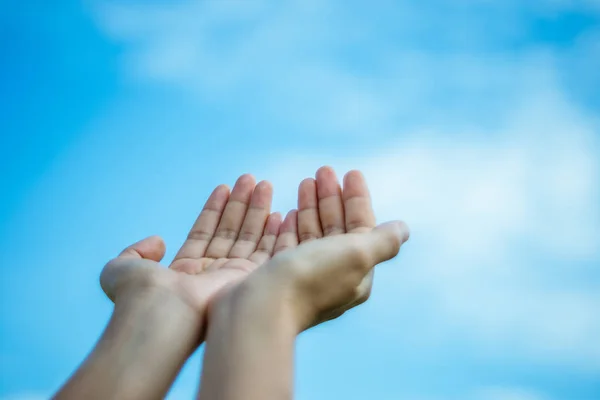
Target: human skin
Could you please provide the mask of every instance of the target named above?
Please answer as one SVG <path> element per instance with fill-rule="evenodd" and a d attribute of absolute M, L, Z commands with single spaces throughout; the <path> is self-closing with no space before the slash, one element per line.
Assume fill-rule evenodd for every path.
<path fill-rule="evenodd" d="M 264 181 L 256 185 L 254 178 L 248 174 L 239 178 L 231 192 L 223 185 L 216 188 L 210 196 L 181 248 L 168 269 L 159 264 L 165 253 L 164 241 L 154 235 L 125 249 L 120 256 L 108 263 L 101 274 L 101 285 L 108 297 L 114 301 L 115 307 L 110 322 L 92 352 L 56 395 L 55 399 L 160 399 L 164 397 L 185 361 L 203 340 L 206 328 L 206 311 L 213 296 L 221 290 L 241 280 L 272 257 L 274 253 L 295 245 L 295 234 L 289 234 L 282 222 L 280 214 L 270 212 L 272 197 L 272 185 Z M 295 212 L 290 212 L 288 220 L 295 219 Z"/>
<path fill-rule="evenodd" d="M 317 171 L 317 180 L 304 180 L 299 189 L 299 212 L 292 210 L 282 222 L 278 213 L 270 214 L 272 187 L 267 181 L 255 185 L 253 176 L 242 175 L 230 193 L 226 186 L 218 186 L 208 200 L 185 242 L 168 269 L 158 264 L 165 252 L 164 242 L 154 235 L 125 249 L 120 256 L 106 265 L 101 276 L 101 285 L 106 293 L 115 303 L 115 309 L 108 326 L 93 351 L 54 398 L 61 399 L 158 399 L 164 397 L 186 359 L 204 339 L 207 321 L 207 313 L 218 294 L 243 292 L 244 285 L 237 285 L 253 271 L 274 271 L 273 276 L 286 269 L 265 268 L 274 255 L 283 255 L 275 265 L 285 265 L 281 261 L 311 256 L 294 250 L 300 241 L 308 250 L 307 242 L 324 243 L 329 237 L 349 230 L 353 233 L 370 231 L 375 222 L 372 213 L 366 219 L 356 220 L 353 210 L 356 204 L 370 204 L 368 197 L 346 191 L 343 201 L 338 186 L 330 185 L 333 171 L 327 167 Z M 303 329 L 341 314 L 348 308 L 365 300 L 370 290 L 371 274 L 367 272 L 353 292 L 334 307 L 320 307 L 316 318 L 310 318 L 310 313 L 297 312 L 307 318 Z M 361 187 L 364 181 L 358 172 L 347 174 L 348 188 Z M 253 286 L 277 292 L 273 286 Z M 339 206 L 341 200 L 347 208 L 341 212 Z M 322 183 L 317 197 L 317 182 Z M 243 298 L 234 295 L 222 298 Z"/>
<path fill-rule="evenodd" d="M 209 313 L 209 326 L 199 399 L 242 400 L 289 399 L 293 397 L 293 367 L 295 338 L 303 330 L 339 315 L 366 300 L 370 292 L 374 266 L 395 256 L 409 235 L 406 225 L 400 222 L 388 223 L 374 229 L 375 220 L 366 183 L 360 172 L 352 171 L 345 176 L 343 191 L 331 168 L 322 168 L 317 172 L 316 180 L 305 180 L 300 184 L 297 227 L 300 244 L 296 249 L 277 254 L 273 259 L 236 286 L 218 295 Z"/>

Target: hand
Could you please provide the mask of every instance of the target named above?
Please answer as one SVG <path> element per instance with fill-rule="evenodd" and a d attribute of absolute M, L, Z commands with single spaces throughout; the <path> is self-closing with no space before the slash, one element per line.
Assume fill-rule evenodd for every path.
<path fill-rule="evenodd" d="M 104 399 L 108 398 L 151 399 L 163 398 L 186 360 L 203 339 L 206 312 L 214 295 L 225 287 L 238 281 L 271 258 L 275 251 L 296 243 L 295 213 L 291 212 L 283 223 L 279 214 L 270 214 L 272 187 L 267 181 L 256 184 L 253 177 L 245 175 L 238 180 L 231 193 L 226 186 L 218 186 L 209 198 L 185 242 L 168 269 L 158 263 L 165 254 L 165 243 L 158 237 L 150 237 L 125 249 L 120 256 L 108 263 L 103 270 L 100 281 L 105 292 L 115 303 L 113 315 L 105 331 L 92 352 L 56 395 L 56 399 Z"/>
<path fill-rule="evenodd" d="M 238 179 L 231 193 L 225 184 L 217 187 L 210 196 L 183 245 L 168 268 L 163 268 L 159 263 L 165 252 L 165 245 L 161 238 L 154 236 L 143 240 L 125 249 L 120 256 L 108 263 L 101 274 L 101 285 L 108 297 L 116 302 L 123 293 L 160 290 L 176 297 L 202 318 L 210 300 L 219 290 L 240 280 L 271 258 L 276 249 L 284 249 L 295 243 L 295 233 L 290 235 L 288 231 L 294 230 L 295 213 L 291 213 L 283 224 L 279 213 L 270 214 L 272 198 L 272 185 L 264 180 L 257 185 L 251 175 L 243 175 Z"/>
<path fill-rule="evenodd" d="M 248 295 L 257 292 L 281 296 L 289 301 L 292 311 L 297 317 L 299 329 L 303 330 L 325 321 L 339 316 L 349 309 L 367 300 L 371 290 L 374 266 L 395 256 L 409 235 L 407 226 L 400 222 L 384 225 L 374 230 L 375 220 L 367 184 L 359 171 L 351 171 L 344 178 L 344 186 L 342 191 L 332 168 L 324 167 L 317 171 L 316 179 L 305 179 L 299 186 L 297 227 L 300 244 L 297 249 L 280 253 L 237 288 L 231 296 Z M 291 248 L 295 244 L 290 240 Z"/>
<path fill-rule="evenodd" d="M 374 229 L 375 221 L 366 184 L 362 175 L 355 170 L 345 175 L 343 191 L 332 169 L 325 166 L 317 171 L 316 178 L 304 180 L 299 187 L 297 225 L 297 237 L 300 243 L 297 248 L 281 252 L 239 284 L 221 294 L 210 311 L 210 319 L 199 399 L 291 399 L 293 395 L 294 342 L 298 333 L 312 326 L 337 316 L 367 299 L 371 288 L 373 266 L 394 257 L 408 237 L 407 226 L 400 222 L 388 223 Z M 293 232 L 288 242 L 294 247 Z"/>

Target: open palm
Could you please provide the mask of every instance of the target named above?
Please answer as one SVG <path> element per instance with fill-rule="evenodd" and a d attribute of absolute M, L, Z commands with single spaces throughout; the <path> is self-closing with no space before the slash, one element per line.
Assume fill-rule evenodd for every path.
<path fill-rule="evenodd" d="M 298 234 L 300 246 L 306 243 L 337 235 L 363 233 L 371 231 L 376 225 L 375 215 L 371 203 L 370 193 L 365 179 L 361 172 L 356 170 L 350 171 L 343 177 L 343 189 L 331 167 L 321 167 L 316 174 L 316 179 L 308 178 L 301 182 L 298 192 Z M 371 291 L 373 280 L 373 271 L 370 271 L 355 290 L 355 296 L 349 303 L 341 305 L 338 309 L 331 310 L 314 321 L 313 325 L 338 317 L 351 308 L 367 300 Z"/>
<path fill-rule="evenodd" d="M 252 176 L 244 175 L 239 178 L 231 192 L 225 185 L 218 186 L 210 196 L 181 248 L 167 270 L 159 264 L 165 252 L 164 241 L 155 236 L 143 240 L 125 249 L 119 257 L 107 264 L 101 276 L 101 284 L 107 295 L 114 300 L 118 291 L 127 286 L 166 288 L 199 312 L 203 312 L 213 297 L 226 286 L 236 283 L 280 252 L 314 240 L 339 234 L 367 232 L 375 227 L 375 218 L 371 205 L 369 191 L 363 176 L 359 171 L 351 171 L 344 178 L 343 190 L 333 170 L 327 166 L 317 170 L 316 179 L 308 178 L 300 184 L 298 194 L 298 211 L 291 210 L 283 221 L 279 213 L 270 213 L 272 198 L 272 185 L 265 181 L 256 184 Z M 357 289 L 355 300 L 321 317 L 316 323 L 339 316 L 348 309 L 366 300 L 370 293 L 373 276 L 371 271 Z"/>
<path fill-rule="evenodd" d="M 199 312 L 203 311 L 213 296 L 223 288 L 242 279 L 278 252 L 297 245 L 297 211 L 290 211 L 283 222 L 280 213 L 270 213 L 272 198 L 272 185 L 264 180 L 257 185 L 252 175 L 244 175 L 239 178 L 231 192 L 226 185 L 218 186 L 210 196 L 181 248 L 168 268 L 163 267 L 158 263 L 165 254 L 164 242 L 156 236 L 145 239 L 125 249 L 119 257 L 107 264 L 101 276 L 101 284 L 107 295 L 113 300 L 124 286 L 165 287 Z"/>

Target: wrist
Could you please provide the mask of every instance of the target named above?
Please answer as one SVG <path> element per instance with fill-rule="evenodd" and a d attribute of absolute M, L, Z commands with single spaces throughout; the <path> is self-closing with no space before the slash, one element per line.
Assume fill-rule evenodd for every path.
<path fill-rule="evenodd" d="M 201 320 L 196 314 L 188 312 L 187 306 L 165 291 L 122 291 L 116 299 L 114 311 L 109 323 L 93 351 L 78 370 L 57 395 L 57 399 L 84 398 L 94 399 L 113 398 L 142 399 L 158 399 L 164 397 L 181 367 L 197 346 L 202 328 Z"/>
<path fill-rule="evenodd" d="M 221 325 L 241 321 L 245 324 L 252 324 L 264 326 L 281 325 L 285 327 L 285 331 L 292 332 L 294 336 L 302 331 L 302 320 L 295 306 L 294 295 L 292 290 L 284 284 L 280 284 L 267 273 L 256 273 L 245 280 L 232 287 L 215 297 L 207 313 L 209 325 L 217 324 Z"/>
<path fill-rule="evenodd" d="M 119 325 L 124 324 L 133 325 L 131 328 L 149 330 L 151 326 L 153 331 L 148 333 L 152 337 L 175 335 L 179 338 L 200 338 L 205 324 L 204 315 L 189 305 L 179 297 L 166 288 L 160 287 L 150 287 L 141 289 L 122 290 L 115 298 L 115 305 L 112 320 Z M 178 329 L 172 329 L 172 326 L 178 326 Z"/>

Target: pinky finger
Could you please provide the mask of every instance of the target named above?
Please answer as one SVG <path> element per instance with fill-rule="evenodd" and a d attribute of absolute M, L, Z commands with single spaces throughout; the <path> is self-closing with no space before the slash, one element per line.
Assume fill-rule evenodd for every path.
<path fill-rule="evenodd" d="M 298 232 L 298 210 L 291 210 L 286 216 L 280 228 L 279 235 L 277 241 L 275 245 L 274 254 L 280 253 L 285 250 L 297 247 L 299 243 Z"/>
<path fill-rule="evenodd" d="M 281 213 L 275 212 L 270 214 L 266 222 L 263 234 L 257 246 L 256 250 L 252 253 L 248 259 L 258 265 L 262 264 L 271 258 L 282 222 Z"/>

